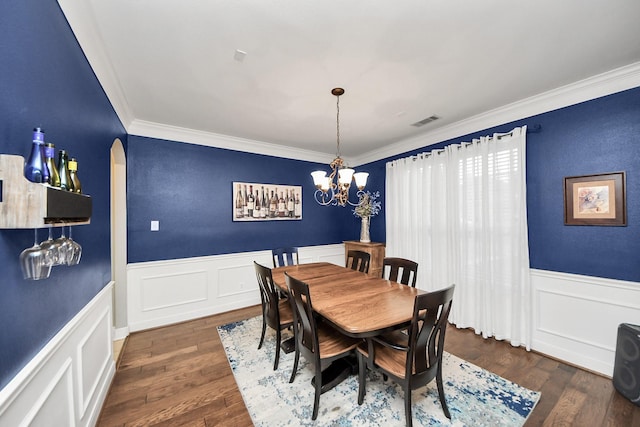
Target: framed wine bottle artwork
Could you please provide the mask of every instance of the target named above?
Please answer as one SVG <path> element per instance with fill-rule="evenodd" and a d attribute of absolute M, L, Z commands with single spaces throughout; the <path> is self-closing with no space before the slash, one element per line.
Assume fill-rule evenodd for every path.
<path fill-rule="evenodd" d="M 273 184 L 242 182 L 232 182 L 233 200 L 233 221 L 265 221 L 298 220 L 302 220 L 302 186 L 283 185 Z"/>

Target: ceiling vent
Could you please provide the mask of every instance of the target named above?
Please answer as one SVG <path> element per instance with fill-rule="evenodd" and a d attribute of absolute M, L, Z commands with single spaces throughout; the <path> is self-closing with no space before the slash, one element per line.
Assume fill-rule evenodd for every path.
<path fill-rule="evenodd" d="M 420 127 L 439 119 L 439 117 L 435 115 L 433 115 L 417 122 L 412 124 L 411 126 L 418 127 Z"/>

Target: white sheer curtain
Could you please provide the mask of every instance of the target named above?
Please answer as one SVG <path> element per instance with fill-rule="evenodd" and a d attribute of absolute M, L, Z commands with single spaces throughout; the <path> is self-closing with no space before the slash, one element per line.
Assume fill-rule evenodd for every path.
<path fill-rule="evenodd" d="M 442 150 L 386 163 L 386 241 L 387 255 L 412 259 L 419 263 L 417 287 L 427 290 L 439 289 L 452 284 L 456 285 L 450 321 L 461 328 L 472 327 L 485 338 L 490 336 L 510 341 L 512 345 L 530 348 L 531 306 L 526 206 L 525 126 L 504 135 L 487 136 L 461 145 L 451 145 Z"/>

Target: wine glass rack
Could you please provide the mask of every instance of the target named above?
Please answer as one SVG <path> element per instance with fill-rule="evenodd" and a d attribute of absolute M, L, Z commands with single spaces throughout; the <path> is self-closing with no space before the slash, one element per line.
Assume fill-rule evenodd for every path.
<path fill-rule="evenodd" d="M 17 229 L 40 228 L 55 226 L 76 225 L 89 224 L 92 212 L 92 201 L 90 196 L 84 194 L 74 193 L 44 184 L 30 182 L 24 176 L 24 157 L 16 155 L 0 154 L 0 229 Z"/>

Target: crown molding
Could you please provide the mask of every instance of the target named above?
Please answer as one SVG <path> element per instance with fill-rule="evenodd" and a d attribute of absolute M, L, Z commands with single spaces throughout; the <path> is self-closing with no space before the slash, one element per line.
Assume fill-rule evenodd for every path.
<path fill-rule="evenodd" d="M 330 154 L 301 149 L 275 144 L 225 135 L 166 125 L 154 122 L 139 120 L 133 120 L 127 129 L 127 134 L 201 145 L 256 154 L 322 163 L 330 163 L 333 158 Z"/>
<path fill-rule="evenodd" d="M 111 60 L 104 48 L 104 43 L 97 29 L 97 23 L 91 2 L 75 0 L 57 0 L 61 8 L 69 26 L 103 89 L 116 114 L 125 128 L 134 119 L 125 95 L 113 69 Z"/>
<path fill-rule="evenodd" d="M 566 85 L 556 89 L 500 107 L 426 133 L 388 145 L 378 150 L 374 150 L 352 159 L 354 166 L 357 166 L 391 157 L 485 129 L 547 112 L 594 99 L 640 86 L 640 62 L 626 66 Z"/>

